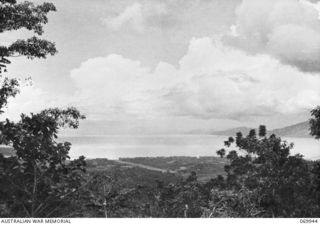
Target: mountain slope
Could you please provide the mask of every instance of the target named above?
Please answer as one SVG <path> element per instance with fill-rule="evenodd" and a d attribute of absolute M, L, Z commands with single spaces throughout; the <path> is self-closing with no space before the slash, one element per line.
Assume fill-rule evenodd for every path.
<path fill-rule="evenodd" d="M 312 136 L 309 135 L 309 123 L 310 122 L 307 121 L 289 126 L 268 131 L 268 134 L 276 134 L 277 136 L 288 137 L 303 137 L 307 138 Z M 230 136 L 234 136 L 237 132 L 241 132 L 245 135 L 247 135 L 252 128 L 244 127 L 236 127 L 238 128 L 229 129 L 222 131 L 217 131 L 211 132 L 211 134 L 216 135 Z"/>
<path fill-rule="evenodd" d="M 273 133 L 277 135 L 278 136 L 297 137 L 311 137 L 309 134 L 309 123 L 310 122 L 306 121 L 297 124 L 273 130 L 267 133 Z"/>

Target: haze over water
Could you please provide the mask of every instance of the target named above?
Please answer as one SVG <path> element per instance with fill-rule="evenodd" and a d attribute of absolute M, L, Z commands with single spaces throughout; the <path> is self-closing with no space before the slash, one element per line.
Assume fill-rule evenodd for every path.
<path fill-rule="evenodd" d="M 206 135 L 141 135 L 137 136 L 133 135 L 95 135 L 91 136 L 67 136 L 60 138 L 64 141 L 69 141 L 73 144 L 70 153 L 71 157 L 76 157 L 83 155 L 89 158 L 101 158 L 116 159 L 120 157 L 144 157 L 167 156 L 216 156 L 216 151 L 223 147 L 223 142 L 228 138 L 224 136 Z M 291 151 L 292 154 L 300 154 L 304 155 L 306 159 L 320 159 L 320 142 L 311 138 L 299 138 L 285 137 L 281 139 L 294 143 L 294 147 Z"/>

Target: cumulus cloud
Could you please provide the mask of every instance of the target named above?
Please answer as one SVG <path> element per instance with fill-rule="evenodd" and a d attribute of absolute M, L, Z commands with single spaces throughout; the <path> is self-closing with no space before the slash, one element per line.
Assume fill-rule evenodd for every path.
<path fill-rule="evenodd" d="M 286 115 L 298 114 L 314 107 L 320 100 L 320 77 L 297 69 L 289 65 L 284 65 L 278 60 L 266 54 L 248 55 L 245 51 L 226 46 L 219 40 L 214 41 L 210 38 L 193 38 L 190 43 L 187 53 L 181 59 L 177 68 L 170 64 L 161 61 L 155 69 L 142 66 L 140 62 L 129 59 L 119 55 L 109 55 L 105 57 L 94 58 L 82 63 L 79 68 L 72 70 L 71 76 L 78 89 L 77 99 L 92 110 L 102 115 L 133 115 L 142 117 L 185 116 L 207 119 L 214 118 L 225 118 L 238 119 L 251 117 L 272 115 L 276 113 Z"/>
<path fill-rule="evenodd" d="M 68 106 L 68 101 L 71 101 L 71 98 L 65 98 L 65 96 L 60 96 L 59 94 L 53 95 L 51 93 L 47 92 L 40 87 L 34 83 L 31 85 L 26 85 L 26 83 L 21 83 L 20 91 L 15 98 L 9 98 L 8 102 L 8 106 L 3 109 L 4 113 L 0 115 L 1 119 L 8 118 L 16 121 L 20 119 L 20 115 L 22 114 L 36 113 L 47 108 L 60 107 L 64 107 Z"/>
<path fill-rule="evenodd" d="M 276 57 L 285 63 L 295 66 L 304 71 L 315 72 L 320 71 L 320 36 L 319 3 L 314 3 L 303 0 L 271 0 L 267 1 L 261 0 L 244 0 L 236 10 L 236 21 L 234 26 L 232 26 L 232 35 L 225 37 L 225 43 L 238 47 L 252 53 L 262 53 L 269 54 Z"/>
<path fill-rule="evenodd" d="M 136 2 L 135 3 L 131 5 L 126 7 L 124 10 L 114 17 L 104 19 L 104 21 L 110 28 L 114 30 L 118 30 L 122 28 L 122 27 L 126 25 L 131 27 L 135 30 L 139 32 L 143 32 L 146 29 L 148 21 L 162 15 L 165 15 L 167 11 L 165 5 L 160 3 L 150 4 L 144 4 Z"/>
<path fill-rule="evenodd" d="M 155 120 L 160 121 L 165 118 L 215 119 L 250 120 L 257 117 L 263 117 L 268 118 L 273 115 L 292 116 L 307 112 L 320 102 L 320 77 L 311 73 L 302 71 L 292 66 L 283 64 L 277 59 L 267 54 L 249 54 L 240 49 L 224 45 L 220 40 L 213 40 L 209 38 L 193 38 L 190 42 L 188 50 L 180 60 L 177 67 L 165 62 L 161 62 L 154 68 L 150 68 L 137 61 L 115 54 L 89 59 L 71 71 L 71 79 L 77 90 L 72 96 L 52 95 L 36 85 L 23 87 L 20 95 L 10 101 L 8 109 L 4 116 L 16 119 L 22 113 L 36 112 L 49 107 L 64 107 L 72 105 L 77 107 L 91 119 L 117 121 L 134 121 Z"/>

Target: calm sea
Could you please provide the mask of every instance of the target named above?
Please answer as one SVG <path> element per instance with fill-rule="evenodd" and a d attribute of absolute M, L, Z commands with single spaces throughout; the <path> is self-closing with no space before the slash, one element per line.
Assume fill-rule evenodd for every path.
<path fill-rule="evenodd" d="M 68 141 L 72 143 L 72 147 L 70 154 L 72 158 L 82 155 L 86 156 L 88 158 L 101 158 L 116 159 L 120 157 L 143 157 L 166 156 L 216 156 L 216 151 L 223 147 L 223 142 L 227 138 L 222 136 L 208 135 L 147 135 L 143 136 L 121 135 L 100 135 L 98 136 L 66 136 L 59 138 L 64 141 Z M 308 159 L 320 159 L 320 142 L 311 138 L 288 138 L 290 137 L 282 139 L 295 144 L 292 154 L 300 153 Z"/>

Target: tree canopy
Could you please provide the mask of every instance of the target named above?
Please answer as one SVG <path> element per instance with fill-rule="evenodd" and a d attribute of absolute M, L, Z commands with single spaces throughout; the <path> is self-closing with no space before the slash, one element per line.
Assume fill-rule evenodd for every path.
<path fill-rule="evenodd" d="M 51 3 L 44 3 L 40 5 L 35 5 L 31 2 L 26 1 L 19 3 L 15 0 L 0 0 L 0 33 L 13 31 L 25 28 L 26 29 L 34 32 L 35 36 L 25 39 L 19 39 L 12 43 L 8 46 L 4 46 L 0 44 L 0 73 L 5 72 L 6 65 L 10 63 L 9 57 L 24 56 L 31 59 L 36 58 L 44 58 L 48 55 L 54 55 L 57 51 L 54 43 L 44 39 L 37 37 L 43 34 L 43 25 L 47 23 L 48 19 L 47 14 L 51 11 L 56 11 L 55 6 Z"/>
<path fill-rule="evenodd" d="M 310 134 L 316 138 L 316 139 L 320 139 L 320 105 L 312 110 L 311 111 L 311 115 L 313 117 L 309 120 L 310 126 Z"/>
<path fill-rule="evenodd" d="M 226 157 L 231 162 L 224 167 L 227 174 L 225 187 L 229 187 L 229 193 L 225 189 L 221 192 L 215 190 L 213 201 L 216 203 L 220 201 L 225 203 L 223 207 L 233 215 L 244 217 L 260 216 L 265 217 L 292 217 L 313 216 L 318 215 L 319 207 L 319 203 L 316 196 L 318 196 L 318 181 L 314 175 L 316 173 L 314 168 L 312 172 L 306 160 L 304 160 L 302 155 L 290 155 L 290 151 L 293 147 L 293 143 L 288 143 L 275 135 L 266 136 L 266 126 L 260 126 L 259 131 L 259 136 L 257 136 L 255 130 L 251 130 L 247 136 L 243 136 L 241 132 L 237 133 L 236 138 L 230 138 L 224 143 L 230 149 Z M 232 206 L 233 202 L 248 203 L 246 207 L 238 210 Z M 222 156 L 221 150 L 216 153 Z M 212 213 L 218 215 L 216 211 Z M 250 202 L 247 202 L 249 197 Z"/>
<path fill-rule="evenodd" d="M 13 122 L 8 119 L 0 122 L 0 144 L 10 146 L 14 150 L 14 155 L 9 157 L 0 154 L 0 217 L 56 217 L 67 216 L 71 209 L 70 205 L 72 204 L 83 180 L 82 174 L 85 170 L 85 162 L 84 157 L 70 161 L 69 152 L 72 143 L 67 142 L 61 143 L 57 141 L 59 129 L 63 127 L 77 128 L 80 120 L 86 118 L 75 108 L 71 107 L 66 109 L 52 108 L 44 110 L 38 113 L 31 113 L 31 115 L 22 114 L 19 122 Z M 5 72 L 6 67 L 10 62 L 10 57 L 25 56 L 30 59 L 39 58 L 44 58 L 48 55 L 54 55 L 57 51 L 53 42 L 37 37 L 43 34 L 43 25 L 48 22 L 47 13 L 57 10 L 52 3 L 45 3 L 38 5 L 28 2 L 18 3 L 14 0 L 0 0 L 0 33 L 7 32 L 24 28 L 34 32 L 35 36 L 27 39 L 20 39 L 7 46 L 0 45 L 0 73 Z M 7 105 L 9 97 L 15 97 L 19 91 L 19 81 L 13 78 L 3 77 L 0 93 L 0 113 L 4 113 L 2 109 Z"/>

